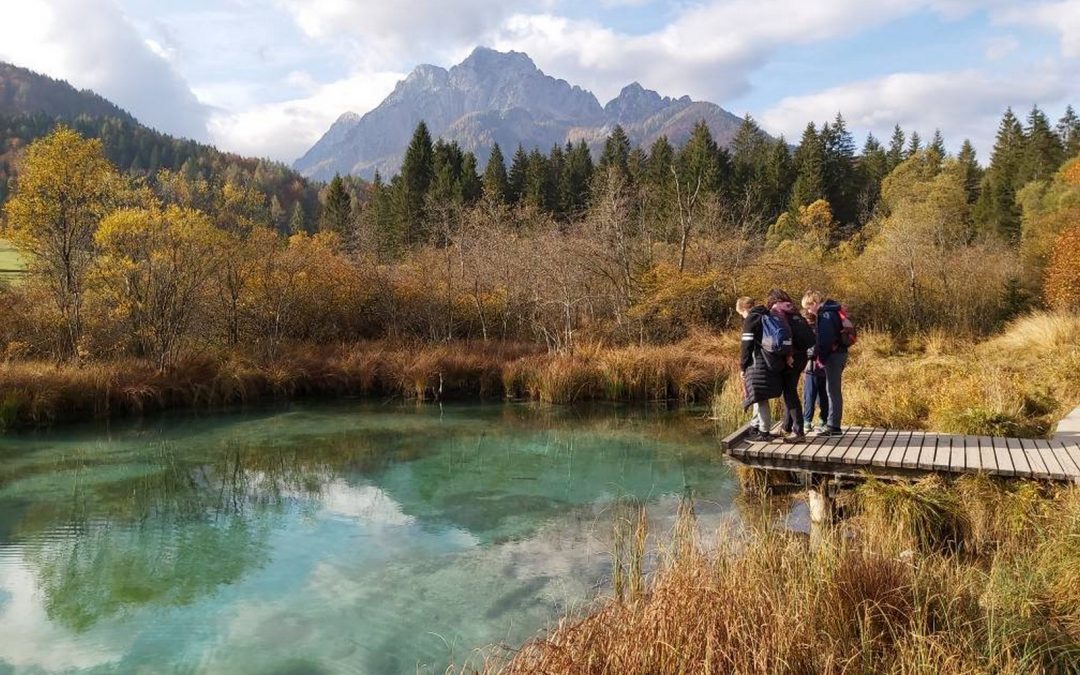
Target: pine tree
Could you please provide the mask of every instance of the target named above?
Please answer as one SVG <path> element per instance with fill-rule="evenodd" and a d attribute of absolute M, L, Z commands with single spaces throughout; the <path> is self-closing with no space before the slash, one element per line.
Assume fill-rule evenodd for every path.
<path fill-rule="evenodd" d="M 503 155 L 499 144 L 495 143 L 492 147 L 484 174 L 483 181 L 483 191 L 486 198 L 496 203 L 508 203 L 508 179 Z"/>
<path fill-rule="evenodd" d="M 525 190 L 528 165 L 528 156 L 521 144 L 519 144 L 513 158 L 508 177 L 507 202 L 513 204 L 519 203 Z"/>
<path fill-rule="evenodd" d="M 937 159 L 936 160 L 939 166 L 946 156 L 947 153 L 943 136 L 940 129 L 935 129 L 935 131 L 928 149 Z"/>
<path fill-rule="evenodd" d="M 320 226 L 321 230 L 334 232 L 345 238 L 351 231 L 350 223 L 352 214 L 352 200 L 341 176 L 337 173 L 329 184 L 325 195 Z"/>
<path fill-rule="evenodd" d="M 621 125 L 616 125 L 605 142 L 598 166 L 604 174 L 610 166 L 615 166 L 626 175 L 629 171 L 628 167 L 631 144 L 629 139 Z"/>
<path fill-rule="evenodd" d="M 975 221 L 984 231 L 996 234 L 1013 242 L 1019 237 L 1020 215 L 1016 199 L 1020 166 L 1024 153 L 1024 133 L 1020 123 L 1009 107 L 1004 114 L 998 130 L 989 166 L 981 184 L 979 197 L 974 210 Z"/>
<path fill-rule="evenodd" d="M 475 155 L 471 152 L 465 152 L 462 159 L 460 178 L 460 190 L 464 203 L 471 204 L 480 198 L 482 191 L 482 184 L 481 179 L 477 172 L 477 160 Z"/>
<path fill-rule="evenodd" d="M 654 222 L 663 223 L 672 213 L 675 208 L 674 183 L 673 169 L 675 160 L 675 151 L 666 136 L 661 136 L 655 140 L 650 148 L 649 155 L 648 169 L 644 178 L 646 198 L 648 202 L 646 215 Z"/>
<path fill-rule="evenodd" d="M 960 166 L 964 182 L 964 188 L 967 195 L 967 201 L 969 205 L 974 205 L 978 199 L 983 172 L 977 161 L 976 152 L 969 139 L 965 139 L 957 156 L 957 160 Z"/>
<path fill-rule="evenodd" d="M 888 172 L 888 157 L 885 149 L 872 133 L 868 134 L 857 163 L 858 184 L 860 189 L 857 204 L 856 222 L 861 225 L 866 223 L 873 214 L 879 200 L 881 191 L 881 184 Z"/>
<path fill-rule="evenodd" d="M 299 200 L 294 202 L 288 223 L 288 232 L 293 235 L 306 232 L 306 227 L 304 213 L 302 206 Z"/>
<path fill-rule="evenodd" d="M 587 205 L 593 170 L 591 154 L 586 144 L 582 139 L 576 146 L 568 142 L 565 151 L 564 166 L 560 176 L 559 187 L 559 210 L 567 216 L 573 217 L 585 209 Z"/>
<path fill-rule="evenodd" d="M 790 207 L 794 210 L 812 203 L 825 197 L 824 173 L 824 149 L 819 135 L 813 122 L 810 122 L 805 129 L 799 144 L 795 151 L 793 159 L 796 173 L 796 177 L 793 188 Z"/>
<path fill-rule="evenodd" d="M 528 154 L 526 166 L 524 187 L 521 199 L 521 203 L 543 210 L 549 209 L 553 201 L 553 192 L 551 184 L 551 174 L 548 160 L 537 148 Z"/>
<path fill-rule="evenodd" d="M 833 123 L 824 126 L 820 135 L 824 160 L 823 169 L 823 185 L 825 196 L 831 207 L 835 218 L 842 223 L 852 223 L 856 217 L 855 165 L 854 158 L 855 148 L 853 139 L 841 114 L 838 113 Z"/>
<path fill-rule="evenodd" d="M 1064 114 L 1057 124 L 1056 130 L 1060 143 L 1064 150 L 1064 155 L 1066 159 L 1071 159 L 1080 155 L 1080 117 L 1078 117 L 1071 105 L 1067 106 Z"/>
<path fill-rule="evenodd" d="M 1024 147 L 1016 184 L 1018 189 L 1031 180 L 1048 180 L 1062 163 L 1064 152 L 1059 138 L 1051 128 L 1049 118 L 1035 105 L 1029 114 L 1024 132 Z"/>
<path fill-rule="evenodd" d="M 904 151 L 906 139 L 904 132 L 899 125 L 895 125 L 893 133 L 890 140 L 890 144 L 887 153 L 887 169 L 889 173 L 904 161 L 905 156 Z"/>
<path fill-rule="evenodd" d="M 425 205 L 426 196 L 434 177 L 434 151 L 430 134 L 425 123 L 421 121 L 417 126 L 404 156 L 399 183 L 400 196 L 396 201 L 401 221 L 401 230 L 404 235 L 404 245 L 410 246 L 423 240 L 427 232 Z"/>
<path fill-rule="evenodd" d="M 782 135 L 771 147 L 765 173 L 766 177 L 765 182 L 768 188 L 768 210 L 763 215 L 765 224 L 772 222 L 786 209 L 795 179 L 795 171 L 790 150 L 785 139 Z"/>
<path fill-rule="evenodd" d="M 921 138 L 917 131 L 913 131 L 910 136 L 908 145 L 904 154 L 905 159 L 912 157 L 922 149 Z"/>

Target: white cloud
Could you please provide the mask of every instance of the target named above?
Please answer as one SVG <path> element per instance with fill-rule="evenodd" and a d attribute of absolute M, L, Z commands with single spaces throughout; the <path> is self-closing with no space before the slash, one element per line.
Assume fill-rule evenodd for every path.
<path fill-rule="evenodd" d="M 4 8 L 4 21 L 0 23 L 0 59 L 68 81 L 78 88 L 90 88 L 126 109 L 148 125 L 182 136 L 205 139 L 208 111 L 197 99 L 168 60 L 168 51 L 162 46 L 149 44 L 140 36 L 114 0 L 47 0 L 42 2 L 18 2 Z"/>
<path fill-rule="evenodd" d="M 996 19 L 1005 23 L 1029 25 L 1058 35 L 1063 56 L 1080 59 L 1080 0 L 1061 0 L 1053 2 L 1024 3 L 1024 7 L 1016 7 L 1004 10 L 995 15 Z"/>
<path fill-rule="evenodd" d="M 995 61 L 1001 60 L 1015 52 L 1020 45 L 1017 39 L 1010 35 L 1004 36 L 995 36 L 986 40 L 986 44 L 985 55 L 988 60 Z"/>
<path fill-rule="evenodd" d="M 324 85 L 316 85 L 304 96 L 285 101 L 218 109 L 212 115 L 209 123 L 211 140 L 220 147 L 246 155 L 265 156 L 281 161 L 290 162 L 300 156 L 316 142 L 338 116 L 347 111 L 365 112 L 374 107 L 391 92 L 395 83 L 405 76 L 400 72 L 364 72 Z"/>
<path fill-rule="evenodd" d="M 936 127 L 941 129 L 951 149 L 956 150 L 963 138 L 970 138 L 983 158 L 987 157 L 1000 116 L 1006 107 L 1013 106 L 1020 117 L 1034 101 L 1045 107 L 1059 104 L 1069 92 L 1069 74 L 1047 65 L 1034 74 L 1001 72 L 990 74 L 977 70 L 930 73 L 898 73 L 874 79 L 846 84 L 808 95 L 785 97 L 761 116 L 762 125 L 771 132 L 784 134 L 790 139 L 797 139 L 807 122 L 813 120 L 820 122 L 831 120 L 840 110 L 853 130 L 874 132 L 879 138 L 887 138 L 893 126 L 898 123 L 908 131 L 917 130 L 926 140 Z"/>

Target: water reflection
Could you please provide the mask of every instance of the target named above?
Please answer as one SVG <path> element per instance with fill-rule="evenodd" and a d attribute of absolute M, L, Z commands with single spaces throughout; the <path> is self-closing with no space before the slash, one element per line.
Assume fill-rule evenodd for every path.
<path fill-rule="evenodd" d="M 185 672 L 416 672 L 418 663 L 435 673 L 487 642 L 519 641 L 576 603 L 588 600 L 609 571 L 611 505 L 626 497 L 648 502 L 658 523 L 673 516 L 680 493 L 693 488 L 706 517 L 727 510 L 734 487 L 702 426 L 675 415 L 553 413 L 523 406 L 408 409 L 350 405 L 309 407 L 266 413 L 161 421 L 148 425 L 4 439 L 0 463 L 0 665 L 44 671 L 135 669 L 170 663 Z"/>

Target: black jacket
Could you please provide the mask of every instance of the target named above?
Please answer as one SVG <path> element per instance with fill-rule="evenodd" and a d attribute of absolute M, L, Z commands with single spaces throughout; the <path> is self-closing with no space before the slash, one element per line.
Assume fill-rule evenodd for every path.
<path fill-rule="evenodd" d="M 797 373 L 806 368 L 809 360 L 809 354 L 815 347 L 816 335 L 814 330 L 809 324 L 804 317 L 798 314 L 789 315 L 789 322 L 792 334 L 793 352 L 793 368 Z"/>
<path fill-rule="evenodd" d="M 743 401 L 744 408 L 754 403 L 778 397 L 782 394 L 782 382 L 780 373 L 775 372 L 768 367 L 761 349 L 762 331 L 762 317 L 768 312 L 764 306 L 753 307 L 743 323 L 742 331 L 740 364 L 744 379 L 746 396 Z"/>

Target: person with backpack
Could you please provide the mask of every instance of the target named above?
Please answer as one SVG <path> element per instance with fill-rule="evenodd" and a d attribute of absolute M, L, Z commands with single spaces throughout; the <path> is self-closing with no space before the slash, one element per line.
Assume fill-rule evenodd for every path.
<path fill-rule="evenodd" d="M 815 334 L 805 319 L 798 313 L 790 296 L 782 290 L 775 289 L 769 293 L 766 304 L 771 314 L 786 325 L 791 336 L 792 348 L 785 367 L 781 372 L 782 395 L 784 404 L 784 412 L 782 428 L 787 442 L 801 442 L 805 440 L 805 432 L 803 412 L 798 387 L 802 372 L 807 366 L 809 360 L 808 353 L 815 345 Z"/>
<path fill-rule="evenodd" d="M 825 371 L 825 382 L 829 408 L 825 429 L 819 432 L 819 436 L 842 435 L 843 400 L 842 393 L 842 375 L 847 364 L 849 347 L 855 343 L 856 337 L 855 328 L 844 307 L 834 300 L 828 299 L 819 305 L 810 304 L 817 316 L 817 335 L 815 345 L 815 362 Z"/>
<path fill-rule="evenodd" d="M 740 297 L 736 303 L 736 311 L 743 319 L 740 366 L 746 395 L 742 403 L 744 409 L 753 407 L 752 427 L 747 438 L 752 441 L 771 441 L 775 437 L 771 434 L 772 420 L 769 401 L 782 395 L 781 373 L 787 362 L 787 355 L 783 354 L 785 337 L 779 321 L 769 313 L 765 306 L 756 305 L 750 297 Z M 787 337 L 787 348 L 790 352 L 790 336 Z"/>
<path fill-rule="evenodd" d="M 825 370 L 818 364 L 814 354 L 816 342 L 817 323 L 816 308 L 822 304 L 824 297 L 819 291 L 807 290 L 802 299 L 803 317 L 814 332 L 815 338 L 809 349 L 803 388 L 803 408 L 805 429 L 809 431 L 821 432 L 826 428 L 829 408 L 826 387 Z M 815 406 L 819 413 L 820 424 L 816 427 L 812 424 L 814 420 Z"/>

